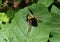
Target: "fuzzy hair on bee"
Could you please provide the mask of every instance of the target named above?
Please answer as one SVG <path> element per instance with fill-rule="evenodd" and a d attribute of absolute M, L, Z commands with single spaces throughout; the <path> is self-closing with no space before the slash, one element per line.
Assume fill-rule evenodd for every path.
<path fill-rule="evenodd" d="M 30 21 L 31 25 L 36 27 L 37 25 L 38 27 L 37 20 L 32 14 L 28 14 L 27 17 L 27 22 Z"/>

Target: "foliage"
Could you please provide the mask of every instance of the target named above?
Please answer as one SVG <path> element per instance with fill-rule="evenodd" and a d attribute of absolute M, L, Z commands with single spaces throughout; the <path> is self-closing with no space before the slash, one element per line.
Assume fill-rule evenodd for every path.
<path fill-rule="evenodd" d="M 0 13 L 0 21 L 7 22 L 9 21 L 9 18 L 4 14 L 6 13 Z"/>
<path fill-rule="evenodd" d="M 2 0 L 0 0 L 0 6 L 2 4 Z"/>
<path fill-rule="evenodd" d="M 42 0 L 38 0 L 38 2 L 36 3 L 34 3 L 25 7 L 21 9 L 19 8 L 15 10 L 11 8 L 6 12 L 4 13 L 0 13 L 0 21 L 9 22 L 9 19 L 13 19 L 11 21 L 11 23 L 8 23 L 4 25 L 5 24 L 0 23 L 0 42 L 60 42 L 60 12 L 59 8 L 58 8 L 54 5 L 52 6 L 51 11 L 51 12 L 48 11 L 48 7 L 52 4 L 54 0 L 44 0 L 46 1 Z M 30 33 L 29 31 L 28 33 L 28 26 L 29 28 L 28 23 L 26 20 L 26 16 L 31 13 L 30 10 L 32 11 L 34 16 L 39 17 L 43 17 L 41 18 L 37 18 L 38 26 L 36 27 L 32 26 L 31 29 Z M 16 0 L 19 1 L 21 0 Z"/>

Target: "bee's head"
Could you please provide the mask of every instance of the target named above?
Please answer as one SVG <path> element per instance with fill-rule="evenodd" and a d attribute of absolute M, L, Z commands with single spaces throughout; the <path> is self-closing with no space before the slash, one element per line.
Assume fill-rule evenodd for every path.
<path fill-rule="evenodd" d="M 33 18 L 35 17 L 31 14 L 28 14 L 27 17 L 29 19 Z"/>
<path fill-rule="evenodd" d="M 33 18 L 35 17 L 31 14 L 27 14 L 26 21 L 31 20 L 29 19 Z"/>

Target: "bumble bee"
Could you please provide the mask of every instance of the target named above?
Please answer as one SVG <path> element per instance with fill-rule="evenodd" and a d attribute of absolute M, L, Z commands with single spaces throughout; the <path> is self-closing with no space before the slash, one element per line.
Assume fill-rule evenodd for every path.
<path fill-rule="evenodd" d="M 32 14 L 28 14 L 27 16 L 28 28 L 29 26 L 28 31 L 29 33 L 31 29 L 31 26 L 37 27 L 38 26 L 37 21 L 37 20 Z"/>

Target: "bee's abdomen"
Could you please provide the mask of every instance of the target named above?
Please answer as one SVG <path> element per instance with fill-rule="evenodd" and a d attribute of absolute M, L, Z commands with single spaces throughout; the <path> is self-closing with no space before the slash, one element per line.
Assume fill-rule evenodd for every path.
<path fill-rule="evenodd" d="M 36 27 L 37 25 L 38 27 L 37 20 L 36 18 L 32 18 L 31 21 L 32 22 L 31 25 Z"/>

